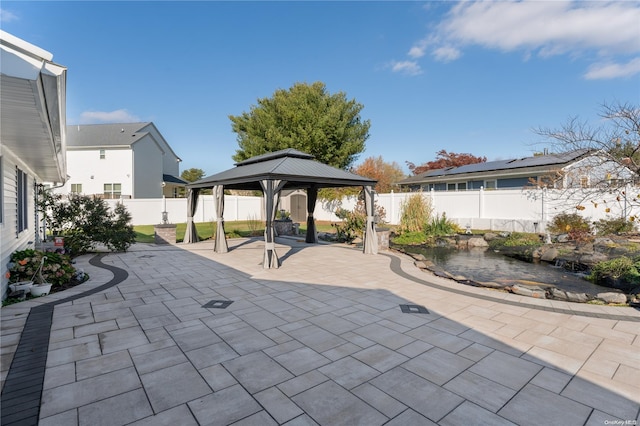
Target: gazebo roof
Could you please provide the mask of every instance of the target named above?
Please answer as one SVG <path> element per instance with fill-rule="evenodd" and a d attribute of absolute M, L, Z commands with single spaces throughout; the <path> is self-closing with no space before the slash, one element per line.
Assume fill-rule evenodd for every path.
<path fill-rule="evenodd" d="M 312 155 L 293 149 L 286 149 L 253 157 L 238 163 L 234 168 L 209 176 L 187 185 L 188 188 L 199 189 L 222 185 L 227 189 L 262 190 L 260 180 L 282 180 L 288 182 L 284 185 L 284 189 L 301 189 L 313 186 L 317 188 L 354 186 L 373 186 L 378 182 L 316 161 Z"/>

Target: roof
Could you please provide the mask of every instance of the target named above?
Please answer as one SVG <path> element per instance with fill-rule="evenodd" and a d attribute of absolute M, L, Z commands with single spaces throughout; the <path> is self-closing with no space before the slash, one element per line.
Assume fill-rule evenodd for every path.
<path fill-rule="evenodd" d="M 167 174 L 163 174 L 163 182 L 184 185 L 188 184 L 188 182 L 178 177 L 171 175 Z"/>
<path fill-rule="evenodd" d="M 508 171 L 513 172 L 519 169 L 541 168 L 545 169 L 556 168 L 560 166 L 565 166 L 582 158 L 594 152 L 594 150 L 584 149 L 578 149 L 568 152 L 551 154 L 487 162 L 472 164 L 456 167 L 452 167 L 430 170 L 419 175 L 413 176 L 399 182 L 399 184 L 408 184 L 434 180 L 438 178 L 443 178 L 466 174 L 479 173 L 486 174 L 492 172 L 498 173 L 502 171 Z"/>
<path fill-rule="evenodd" d="M 236 163 L 236 167 L 204 178 L 188 185 L 189 188 L 208 188 L 218 185 L 222 185 L 227 189 L 261 190 L 260 180 L 275 179 L 287 181 L 283 189 L 309 188 L 314 186 L 318 188 L 353 186 L 365 186 L 374 185 L 378 182 L 316 161 L 312 155 L 293 149 L 286 149 L 280 151 L 264 154 Z"/>
<path fill-rule="evenodd" d="M 13 153 L 26 166 L 25 170 L 41 181 L 48 182 L 65 183 L 67 168 L 65 153 L 66 149 L 66 88 L 67 68 L 52 62 L 53 54 L 1 30 L 0 31 L 0 84 L 1 100 L 0 113 L 1 143 L 4 149 Z"/>
<path fill-rule="evenodd" d="M 67 126 L 67 148 L 108 147 L 121 147 L 130 146 L 148 134 L 148 132 L 138 132 L 151 123 L 145 122 L 143 123 L 119 123 L 83 125 L 71 125 Z"/>

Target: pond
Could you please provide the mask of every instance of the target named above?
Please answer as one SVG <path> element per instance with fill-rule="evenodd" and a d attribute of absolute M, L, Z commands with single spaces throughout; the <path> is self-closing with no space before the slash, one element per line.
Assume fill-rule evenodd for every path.
<path fill-rule="evenodd" d="M 562 290 L 589 294 L 594 295 L 598 293 L 612 291 L 610 288 L 596 285 L 584 279 L 582 275 L 573 273 L 545 262 L 531 263 L 506 256 L 496 252 L 479 248 L 464 250 L 460 250 L 449 248 L 434 248 L 410 246 L 406 246 L 402 249 L 409 253 L 418 253 L 422 254 L 440 268 L 454 275 L 461 275 L 470 280 L 481 282 L 491 281 L 501 283 L 510 284 L 514 283 L 544 286 L 554 286 Z"/>

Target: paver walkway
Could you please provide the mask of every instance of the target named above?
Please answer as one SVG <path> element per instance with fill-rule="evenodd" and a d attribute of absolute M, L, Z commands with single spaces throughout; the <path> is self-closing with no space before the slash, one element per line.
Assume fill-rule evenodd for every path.
<path fill-rule="evenodd" d="M 603 425 L 618 421 L 638 422 L 640 414 L 640 314 L 637 310 L 532 299 L 453 283 L 418 270 L 410 258 L 388 252 L 373 257 L 342 245 L 308 245 L 294 239 L 278 239 L 278 252 L 283 262 L 280 269 L 262 270 L 262 240 L 230 240 L 230 253 L 213 254 L 211 242 L 171 246 L 137 245 L 128 253 L 110 254 L 92 262 L 106 264 L 110 270 L 91 265 L 87 255 L 78 259 L 78 265 L 90 274 L 92 280 L 74 289 L 2 308 L 2 420 L 4 424 L 79 425 L 278 425 L 380 425 L 540 424 Z M 36 321 L 48 343 L 43 365 L 24 366 L 21 347 L 37 352 L 28 322 Z M 23 395 L 31 395 L 40 388 L 36 412 L 30 417 L 16 408 Z M 50 330 L 33 314 L 50 311 Z"/>

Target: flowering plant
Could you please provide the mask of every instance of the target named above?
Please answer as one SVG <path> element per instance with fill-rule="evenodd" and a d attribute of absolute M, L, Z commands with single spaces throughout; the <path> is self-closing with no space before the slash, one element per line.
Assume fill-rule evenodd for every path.
<path fill-rule="evenodd" d="M 55 285 L 61 285 L 69 282 L 75 273 L 75 269 L 72 264 L 68 256 L 55 253 L 38 251 L 31 249 L 17 251 L 12 253 L 8 267 L 7 277 L 11 282 L 15 282 L 31 280 L 37 281 L 41 279 L 45 282 Z M 42 262 L 42 270 L 37 274 L 39 266 Z"/>

